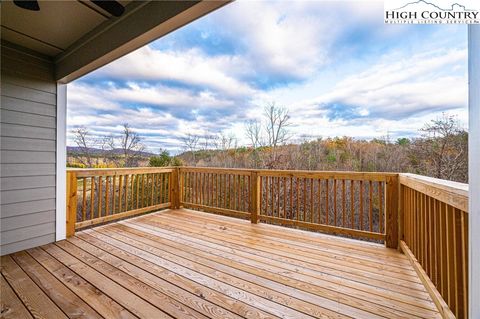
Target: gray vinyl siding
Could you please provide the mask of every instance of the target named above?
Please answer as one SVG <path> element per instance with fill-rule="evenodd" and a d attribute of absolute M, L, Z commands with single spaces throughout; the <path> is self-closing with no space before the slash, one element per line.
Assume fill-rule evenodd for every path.
<path fill-rule="evenodd" d="M 45 199 L 43 200 L 29 201 L 2 205 L 2 218 L 5 218 L 18 216 L 51 210 L 55 210 L 55 199 Z"/>
<path fill-rule="evenodd" d="M 1 58 L 1 66 L 0 151 L 0 168 L 1 250 L 2 255 L 52 242 L 55 240 L 55 205 L 56 187 L 55 183 L 56 165 L 56 83 L 53 76 L 54 71 L 52 62 L 6 43 L 2 43 Z"/>

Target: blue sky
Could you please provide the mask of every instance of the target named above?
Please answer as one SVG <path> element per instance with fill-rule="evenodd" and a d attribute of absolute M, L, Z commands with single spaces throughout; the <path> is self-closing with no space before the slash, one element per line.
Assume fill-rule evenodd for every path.
<path fill-rule="evenodd" d="M 176 153 L 182 149 L 182 138 L 188 134 L 207 135 L 236 135 L 240 144 L 248 145 L 243 124 L 250 119 L 260 119 L 265 105 L 273 102 L 290 110 L 292 139 L 341 136 L 360 138 L 416 136 L 425 123 L 440 116 L 444 112 L 457 116 L 463 126 L 467 121 L 467 28 L 463 25 L 384 25 L 383 20 L 383 1 L 239 1 L 224 7 L 68 85 L 68 144 L 73 145 L 71 131 L 80 126 L 86 126 L 94 137 L 119 133 L 124 122 L 141 134 L 148 150 L 156 152 L 162 147 Z"/>

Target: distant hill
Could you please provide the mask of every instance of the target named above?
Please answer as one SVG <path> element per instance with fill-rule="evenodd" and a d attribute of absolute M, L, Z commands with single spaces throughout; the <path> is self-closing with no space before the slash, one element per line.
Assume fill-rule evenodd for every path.
<path fill-rule="evenodd" d="M 67 155 L 75 155 L 82 154 L 82 151 L 80 147 L 71 146 L 67 146 Z M 88 150 L 91 155 L 96 156 L 100 156 L 104 155 L 106 151 L 96 148 L 89 148 Z M 110 154 L 119 155 L 123 155 L 123 150 L 121 149 L 116 149 L 112 150 L 109 150 L 108 153 Z M 149 152 L 141 152 L 138 154 L 142 157 L 149 157 L 156 156 L 156 154 Z"/>

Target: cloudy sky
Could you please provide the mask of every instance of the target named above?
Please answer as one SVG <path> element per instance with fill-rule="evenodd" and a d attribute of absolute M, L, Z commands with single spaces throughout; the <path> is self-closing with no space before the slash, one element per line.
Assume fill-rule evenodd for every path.
<path fill-rule="evenodd" d="M 181 139 L 187 134 L 235 134 L 242 145 L 248 143 L 244 135 L 244 123 L 250 119 L 261 118 L 264 106 L 272 102 L 289 110 L 292 124 L 290 128 L 295 138 L 346 136 L 366 138 L 389 136 L 393 138 L 416 136 L 423 124 L 445 112 L 457 116 L 464 126 L 467 121 L 467 28 L 463 25 L 384 25 L 383 20 L 383 1 L 243 1 L 238 0 L 68 85 L 68 113 L 69 145 L 73 145 L 71 130 L 84 125 L 94 136 L 117 135 L 123 123 L 127 123 L 142 135 L 149 150 L 156 152 L 162 147 L 177 153 L 182 147 Z"/>

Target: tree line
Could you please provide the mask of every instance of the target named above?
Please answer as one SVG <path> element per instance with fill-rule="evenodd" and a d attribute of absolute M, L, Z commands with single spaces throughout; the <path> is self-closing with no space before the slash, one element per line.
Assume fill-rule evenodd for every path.
<path fill-rule="evenodd" d="M 439 118 L 433 119 L 420 128 L 418 137 L 391 140 L 388 136 L 369 140 L 362 140 L 345 137 L 306 139 L 300 142 L 293 142 L 293 135 L 290 130 L 291 124 L 289 114 L 287 110 L 272 103 L 264 108 L 263 118 L 246 122 L 244 133 L 250 145 L 238 147 L 236 138 L 222 135 L 213 136 L 209 135 L 202 136 L 188 135 L 184 142 L 184 152 L 179 157 L 185 165 L 194 166 L 300 170 L 324 170 L 396 172 L 412 173 L 466 183 L 468 182 L 468 133 L 459 123 L 455 115 L 444 114 Z"/>
<path fill-rule="evenodd" d="M 468 133 L 459 123 L 455 116 L 446 114 L 425 124 L 421 129 L 418 137 L 391 140 L 388 136 L 380 139 L 362 140 L 346 137 L 305 139 L 300 142 L 294 142 L 288 110 L 271 103 L 265 107 L 261 118 L 246 122 L 243 133 L 249 142 L 249 146 L 240 146 L 237 136 L 222 133 L 200 135 L 186 134 L 181 141 L 183 152 L 176 156 L 171 156 L 167 150 L 160 150 L 158 155 L 147 154 L 141 136 L 125 124 L 120 135 L 97 138 L 92 138 L 87 128 L 79 128 L 73 131 L 77 152 L 69 155 L 69 162 L 79 163 L 83 167 L 124 167 L 147 166 L 196 166 L 304 170 L 384 171 L 389 172 L 407 172 L 460 182 L 468 183 Z M 93 149 L 102 150 L 94 153 Z"/>

